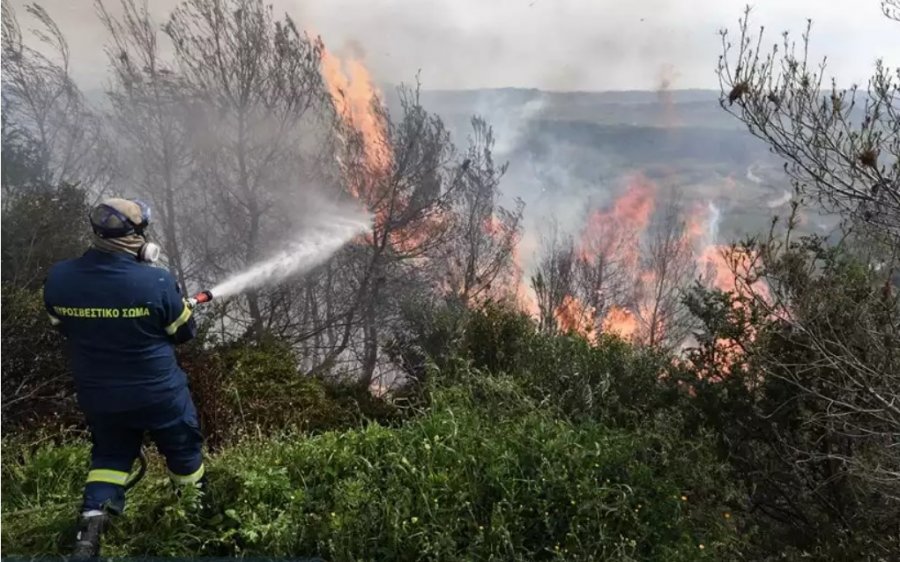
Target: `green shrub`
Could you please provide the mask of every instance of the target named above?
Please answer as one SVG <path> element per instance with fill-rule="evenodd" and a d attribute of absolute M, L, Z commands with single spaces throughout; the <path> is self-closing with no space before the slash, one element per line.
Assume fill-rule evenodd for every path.
<path fill-rule="evenodd" d="M 896 445 L 900 430 L 900 415 L 890 405 L 900 402 L 897 374 L 900 370 L 900 301 L 890 259 L 874 267 L 864 261 L 868 252 L 878 255 L 879 247 L 870 240 L 847 240 L 836 246 L 814 236 L 783 242 L 771 240 L 753 244 L 748 250 L 761 259 L 750 275 L 765 274 L 771 298 L 696 289 L 687 302 L 702 323 L 697 348 L 689 350 L 687 362 L 670 370 L 671 382 L 691 389 L 690 408 L 684 408 L 688 428 L 707 431 L 715 437 L 722 458 L 729 460 L 735 479 L 748 489 L 747 507 L 758 530 L 757 552 L 767 554 L 776 548 L 790 556 L 835 560 L 858 559 L 887 559 L 900 550 L 900 451 Z M 722 354 L 721 341 L 736 341 L 743 354 Z"/>
<path fill-rule="evenodd" d="M 212 494 L 221 514 L 205 519 L 188 509 L 192 496 L 178 501 L 166 490 L 158 460 L 144 483 L 133 491 L 128 511 L 107 537 L 108 555 L 222 555 L 321 556 L 329 560 L 518 559 L 717 560 L 737 543 L 733 522 L 722 515 L 729 488 L 702 438 L 690 443 L 673 441 L 664 427 L 640 432 L 612 431 L 590 420 L 573 426 L 534 406 L 510 378 L 481 379 L 480 388 L 454 387 L 437 392 L 428 413 L 395 429 L 375 425 L 344 432 L 328 432 L 304 439 L 296 436 L 267 441 L 249 439 L 218 454 L 209 462 Z M 3 548 L 7 555 L 55 554 L 72 516 L 86 459 L 85 448 L 40 448 L 25 459 L 4 461 Z M 511 406 L 502 414 L 478 404 L 488 395 L 490 403 L 500 397 Z"/>
<path fill-rule="evenodd" d="M 539 335 L 534 338 L 526 360 L 520 368 L 521 376 L 526 377 L 528 387 L 537 397 L 554 405 L 560 415 L 571 418 L 587 417 L 617 426 L 636 427 L 645 421 L 647 417 L 672 404 L 678 397 L 659 382 L 669 359 L 651 350 L 637 348 L 616 338 L 602 337 L 593 346 L 578 336 L 555 336 Z"/>
<path fill-rule="evenodd" d="M 74 389 L 62 345 L 63 339 L 50 324 L 40 290 L 20 288 L 4 283 L 2 287 L 2 399 L 3 433 L 41 427 L 57 427 L 81 422 L 81 417 L 74 399 Z"/>
<path fill-rule="evenodd" d="M 435 367 L 444 370 L 458 360 L 470 312 L 463 303 L 451 298 L 436 305 L 433 301 L 410 298 L 402 302 L 400 327 L 395 330 L 384 348 L 393 362 L 404 369 L 411 382 L 407 391 L 421 390 L 428 384 L 428 375 L 434 371 L 428 367 Z"/>
<path fill-rule="evenodd" d="M 83 254 L 89 245 L 89 231 L 84 224 L 90 208 L 85 190 L 73 185 L 64 184 L 57 187 L 32 186 L 11 194 L 4 194 L 2 217 L 2 282 L 37 290 L 42 286 L 50 267 L 60 260 L 75 258 Z"/>
<path fill-rule="evenodd" d="M 274 340 L 243 342 L 207 347 L 200 341 L 179 350 L 179 362 L 188 374 L 192 393 L 200 415 L 202 428 L 210 444 L 215 447 L 246 435 L 260 435 L 291 431 L 317 431 L 359 426 L 368 419 L 390 423 L 400 418 L 397 408 L 359 388 L 305 376 L 298 372 L 296 358 L 288 345 Z M 3 284 L 2 289 L 2 371 L 2 392 L 3 434 L 15 432 L 22 438 L 27 434 L 45 434 L 63 427 L 84 427 L 84 418 L 77 405 L 72 377 L 64 350 L 64 339 L 49 323 L 40 291 Z"/>
<path fill-rule="evenodd" d="M 533 355 L 532 347 L 537 336 L 535 323 L 528 315 L 508 304 L 500 302 L 489 302 L 478 310 L 472 311 L 468 319 L 463 342 L 463 353 L 472 360 L 474 366 L 495 373 L 514 373 L 520 371 Z"/>
<path fill-rule="evenodd" d="M 362 389 L 303 375 L 299 371 L 293 350 L 285 343 L 270 339 L 257 342 L 239 342 L 203 349 L 201 345 L 192 346 L 180 354 L 181 364 L 189 375 L 191 387 L 200 416 L 201 426 L 211 445 L 215 447 L 248 435 L 268 435 L 291 431 L 319 431 L 357 426 L 370 419 L 388 422 L 398 417 L 396 409 Z"/>
<path fill-rule="evenodd" d="M 503 374 L 513 377 L 536 402 L 550 406 L 560 415 L 569 419 L 588 418 L 620 426 L 635 427 L 661 409 L 674 406 L 681 398 L 670 386 L 660 384 L 660 377 L 666 370 L 669 358 L 652 350 L 637 348 L 615 337 L 602 336 L 593 346 L 579 336 L 559 336 L 540 333 L 532 320 L 520 311 L 501 303 L 490 303 L 466 313 L 452 332 L 462 336 L 447 339 L 446 347 L 423 345 L 431 354 L 438 384 L 452 384 L 459 382 L 459 374 L 475 372 L 485 377 Z M 420 323 L 421 341 L 430 342 L 447 333 L 445 315 L 439 310 L 428 315 L 435 324 Z"/>

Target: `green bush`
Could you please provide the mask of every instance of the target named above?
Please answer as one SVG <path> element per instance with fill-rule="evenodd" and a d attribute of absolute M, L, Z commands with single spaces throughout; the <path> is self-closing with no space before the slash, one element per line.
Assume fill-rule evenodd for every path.
<path fill-rule="evenodd" d="M 528 388 L 543 401 L 547 401 L 555 406 L 560 415 L 570 418 L 585 417 L 621 427 L 636 427 L 645 422 L 648 417 L 673 404 L 677 396 L 659 382 L 669 359 L 651 350 L 636 348 L 616 338 L 601 337 L 595 345 L 590 345 L 582 338 L 575 336 L 555 336 L 539 335 L 534 338 L 525 361 L 519 368 L 520 376 L 526 378 Z"/>
<path fill-rule="evenodd" d="M 81 417 L 74 399 L 74 391 L 62 345 L 62 338 L 51 325 L 39 290 L 20 288 L 4 283 L 2 287 L 2 399 L 3 433 L 41 427 L 57 427 L 81 422 Z"/>
<path fill-rule="evenodd" d="M 455 386 L 436 393 L 430 412 L 394 430 L 377 425 L 343 432 L 328 432 L 304 439 L 298 436 L 267 441 L 250 439 L 222 451 L 209 462 L 213 498 L 221 513 L 208 519 L 193 513 L 187 504 L 197 498 L 176 499 L 166 488 L 159 461 L 130 498 L 130 507 L 107 537 L 108 555 L 226 555 L 321 556 L 329 560 L 516 559 L 718 560 L 738 543 L 734 523 L 724 512 L 730 489 L 719 466 L 701 438 L 689 443 L 674 441 L 665 426 L 640 432 L 614 431 L 590 421 L 572 425 L 534 406 L 510 378 L 482 379 L 479 388 Z M 74 512 L 86 461 L 84 446 L 39 447 L 32 453 L 3 455 L 3 551 L 8 555 L 57 554 Z M 478 405 L 485 394 L 521 405 L 500 413 Z"/>
<path fill-rule="evenodd" d="M 750 248 L 761 257 L 758 269 L 767 276 L 771 297 L 767 299 L 696 289 L 687 302 L 702 323 L 697 348 L 688 351 L 688 361 L 670 369 L 670 381 L 692 390 L 685 409 L 686 427 L 709 432 L 715 437 L 721 456 L 731 464 L 734 479 L 749 491 L 747 505 L 759 534 L 755 545 L 761 558 L 777 548 L 791 557 L 810 556 L 828 560 L 887 559 L 900 548 L 900 453 L 896 444 L 900 429 L 900 416 L 891 405 L 900 402 L 897 374 L 900 370 L 900 301 L 889 258 L 885 267 L 872 267 L 864 261 L 867 253 L 880 250 L 871 240 L 849 240 L 833 246 L 814 236 L 781 243 L 771 240 Z M 743 354 L 722 354 L 721 341 L 735 340 Z"/>
<path fill-rule="evenodd" d="M 210 444 L 216 447 L 248 435 L 269 435 L 293 431 L 318 431 L 359 426 L 366 420 L 393 421 L 398 415 L 396 409 L 362 389 L 303 375 L 299 372 L 294 351 L 286 344 L 269 338 L 258 342 L 237 342 L 204 349 L 201 342 L 182 351 L 179 360 L 189 376 L 191 387 L 200 416 L 201 426 Z"/>
<path fill-rule="evenodd" d="M 401 306 L 400 325 L 386 343 L 385 350 L 393 362 L 404 369 L 410 380 L 409 390 L 420 390 L 428 384 L 428 375 L 433 372 L 432 366 L 443 370 L 458 361 L 461 345 L 470 313 L 464 304 L 454 299 L 448 299 L 437 304 L 431 300 L 410 298 L 403 301 Z"/>
<path fill-rule="evenodd" d="M 179 361 L 188 374 L 192 393 L 200 415 L 202 428 L 209 444 L 215 447 L 248 435 L 266 435 L 289 431 L 318 431 L 359 426 L 369 420 L 391 423 L 400 418 L 398 409 L 362 389 L 305 376 L 298 372 L 296 360 L 290 346 L 271 340 L 260 342 L 241 342 L 205 348 L 202 341 L 179 350 Z M 3 284 L 2 289 L 2 371 L 2 394 L 3 434 L 16 433 L 22 438 L 37 435 L 45 436 L 63 427 L 84 428 L 84 418 L 77 405 L 72 377 L 64 350 L 64 339 L 49 323 L 40 291 Z"/>
<path fill-rule="evenodd" d="M 2 216 L 2 282 L 37 290 L 42 286 L 50 267 L 60 260 L 75 258 L 83 254 L 89 245 L 89 231 L 84 226 L 90 208 L 85 190 L 73 185 L 64 184 L 57 187 L 35 186 L 4 196 Z"/>
<path fill-rule="evenodd" d="M 496 373 L 518 373 L 533 355 L 533 345 L 538 336 L 534 322 L 528 315 L 506 303 L 489 302 L 481 308 L 470 313 L 462 341 L 462 350 L 465 356 L 471 359 L 475 367 Z"/>
<path fill-rule="evenodd" d="M 13 159 L 25 167 L 14 169 L 12 176 L 3 171 L 4 187 L 11 190 L 4 193 L 2 216 L 2 323 L 2 398 L 3 432 L 39 427 L 56 427 L 81 422 L 74 399 L 73 389 L 62 347 L 62 339 L 51 326 L 43 303 L 41 288 L 51 266 L 61 260 L 78 257 L 87 249 L 89 242 L 84 224 L 89 208 L 84 190 L 76 186 L 64 184 L 57 187 L 49 187 L 41 181 L 36 169 L 37 163 L 25 158 L 31 152 L 17 152 L 25 146 L 9 145 L 5 134 L 3 154 L 20 155 Z"/>
<path fill-rule="evenodd" d="M 568 419 L 588 418 L 620 426 L 635 427 L 660 410 L 674 406 L 681 398 L 678 392 L 660 382 L 660 376 L 667 370 L 669 358 L 652 350 L 637 348 L 615 337 L 603 336 L 593 346 L 579 336 L 559 336 L 540 333 L 532 320 L 520 311 L 501 303 L 488 303 L 480 308 L 459 314 L 441 308 L 427 315 L 429 322 L 418 322 L 417 328 L 419 348 L 429 353 L 438 384 L 456 384 L 460 373 L 470 373 L 473 369 L 482 376 L 505 374 L 515 379 L 532 398 L 555 409 L 556 413 Z M 442 338 L 445 343 L 443 347 L 432 342 Z"/>

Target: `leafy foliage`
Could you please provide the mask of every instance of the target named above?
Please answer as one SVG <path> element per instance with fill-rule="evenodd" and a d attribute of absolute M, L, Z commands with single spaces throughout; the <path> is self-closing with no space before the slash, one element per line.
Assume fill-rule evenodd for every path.
<path fill-rule="evenodd" d="M 84 190 L 76 186 L 64 184 L 56 188 L 45 188 L 5 197 L 2 215 L 2 274 L 3 282 L 34 289 L 41 287 L 51 266 L 58 261 L 78 256 L 88 248 L 88 239 L 84 224 L 89 208 Z"/>
<path fill-rule="evenodd" d="M 40 292 L 16 287 L 3 283 L 2 291 L 2 392 L 3 432 L 20 431 L 24 428 L 55 427 L 68 424 L 80 418 L 76 408 L 72 385 L 62 347 L 62 339 L 49 322 Z"/>
<path fill-rule="evenodd" d="M 665 427 L 634 433 L 610 430 L 594 422 L 573 426 L 532 403 L 513 380 L 501 377 L 470 386 L 453 386 L 435 394 L 431 411 L 396 430 L 374 425 L 355 430 L 327 433 L 306 439 L 249 440 L 225 450 L 211 462 L 211 481 L 220 515 L 207 520 L 191 513 L 188 497 L 180 502 L 166 491 L 157 461 L 148 480 L 133 492 L 130 514 L 117 522 L 107 542 L 110 555 L 230 555 L 321 556 L 332 560 L 503 559 L 570 559 L 689 560 L 715 559 L 735 544 L 737 533 L 722 504 L 728 486 L 720 481 L 721 468 L 702 441 L 689 444 L 672 441 Z M 6 553 L 28 554 L 54 552 L 71 514 L 65 502 L 78 495 L 87 451 L 79 445 L 5 454 L 3 540 Z M 495 399 L 503 396 L 506 413 L 494 412 Z M 477 396 L 485 392 L 492 399 L 483 403 Z M 709 469 L 701 473 L 694 469 L 699 462 Z"/>
<path fill-rule="evenodd" d="M 190 383 L 200 415 L 202 429 L 210 445 L 214 447 L 251 435 L 269 435 L 293 431 L 317 431 L 361 425 L 366 419 L 389 423 L 399 415 L 396 409 L 359 387 L 342 385 L 299 373 L 295 355 L 285 342 L 269 339 L 261 341 L 246 341 L 205 348 L 198 344 L 181 354 L 181 363 L 190 375 Z"/>
<path fill-rule="evenodd" d="M 661 375 L 668 366 L 668 357 L 651 349 L 637 348 L 613 336 L 603 335 L 592 345 L 579 336 L 549 334 L 539 329 L 534 320 L 508 303 L 489 302 L 477 309 L 453 312 L 443 309 L 426 315 L 432 324 L 420 316 L 417 324 L 418 338 L 405 343 L 406 347 L 424 350 L 433 361 L 433 370 L 443 383 L 458 381 L 459 372 L 467 373 L 470 367 L 487 376 L 505 374 L 520 382 L 527 393 L 540 403 L 551 405 L 559 415 L 575 420 L 587 418 L 630 426 L 664 406 L 672 406 L 680 394 L 659 384 Z"/>
<path fill-rule="evenodd" d="M 891 261 L 875 268 L 864 262 L 865 251 L 877 248 L 877 241 L 850 239 L 840 246 L 828 245 L 814 236 L 794 241 L 758 243 L 753 249 L 761 254 L 760 273 L 768 279 L 771 293 L 764 298 L 757 294 L 733 295 L 696 290 L 690 304 L 706 327 L 699 335 L 699 346 L 690 352 L 688 365 L 672 378 L 689 387 L 693 395 L 690 422 L 717 434 L 721 451 L 751 494 L 748 509 L 756 513 L 765 539 L 838 560 L 862 552 L 875 557 L 895 551 L 900 539 L 895 524 L 900 516 L 898 468 L 900 461 L 895 445 L 900 435 L 900 418 L 896 412 L 900 311 Z M 722 354 L 725 340 L 744 351 L 740 354 Z"/>

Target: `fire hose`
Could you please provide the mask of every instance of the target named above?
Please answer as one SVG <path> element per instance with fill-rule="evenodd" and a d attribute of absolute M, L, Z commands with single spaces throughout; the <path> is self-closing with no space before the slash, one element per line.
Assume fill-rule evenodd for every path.
<path fill-rule="evenodd" d="M 147 459 L 145 451 L 143 447 L 140 448 L 138 456 L 138 469 L 135 471 L 130 473 L 124 485 L 125 492 L 129 490 L 139 482 L 144 476 L 147 470 Z"/>
<path fill-rule="evenodd" d="M 148 463 L 145 450 L 142 446 L 138 455 L 138 469 L 130 473 L 124 485 L 124 489 L 127 491 L 134 487 L 146 474 Z M 208 302 L 213 299 L 212 293 L 208 290 L 204 290 L 187 300 L 187 305 L 193 309 L 196 305 Z"/>

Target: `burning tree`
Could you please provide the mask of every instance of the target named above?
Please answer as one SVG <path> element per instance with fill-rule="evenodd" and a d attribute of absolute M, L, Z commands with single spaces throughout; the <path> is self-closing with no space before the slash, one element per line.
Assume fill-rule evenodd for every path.
<path fill-rule="evenodd" d="M 575 291 L 581 300 L 593 312 L 595 324 L 601 321 L 624 302 L 622 297 L 630 290 L 629 285 L 632 280 L 628 264 L 629 254 L 633 249 L 628 246 L 636 241 L 635 233 L 626 233 L 615 223 L 602 220 L 595 212 L 582 233 L 576 262 Z"/>
<path fill-rule="evenodd" d="M 687 230 L 680 198 L 672 195 L 661 209 L 657 209 L 657 186 L 641 174 L 628 177 L 625 191 L 608 205 L 590 211 L 577 243 L 553 230 L 544 240 L 544 255 L 533 282 L 540 306 L 540 324 L 544 329 L 578 333 L 593 341 L 599 333 L 608 332 L 644 345 L 673 348 L 680 344 L 689 333 L 691 319 L 682 302 L 684 291 L 695 277 L 695 255 L 703 241 Z"/>
<path fill-rule="evenodd" d="M 638 291 L 636 314 L 641 325 L 636 335 L 643 344 L 672 350 L 681 344 L 690 333 L 692 318 L 684 303 L 685 292 L 696 274 L 694 241 L 688 236 L 679 198 L 673 195 L 663 210 L 662 216 L 653 229 L 641 258 L 637 287 Z"/>
<path fill-rule="evenodd" d="M 608 207 L 591 211 L 580 236 L 577 253 L 575 295 L 593 314 L 593 330 L 612 332 L 626 338 L 633 337 L 637 328 L 633 308 L 635 304 L 635 278 L 640 256 L 641 238 L 650 220 L 655 204 L 655 188 L 644 176 L 636 175 L 628 180 L 626 191 Z"/>
<path fill-rule="evenodd" d="M 473 117 L 470 142 L 463 165 L 458 192 L 453 199 L 451 213 L 453 223 L 448 242 L 444 247 L 434 273 L 437 277 L 436 285 L 445 285 L 445 290 L 467 306 L 490 299 L 507 299 L 512 297 L 520 274 L 513 265 L 513 253 L 520 237 L 524 204 L 518 200 L 514 209 L 508 210 L 498 203 L 500 181 L 507 168 L 506 164 L 496 167 L 492 154 L 495 141 L 491 127 L 481 117 Z"/>
<path fill-rule="evenodd" d="M 475 118 L 470 146 L 459 156 L 441 120 L 420 106 L 418 89 L 401 89 L 396 118 L 389 115 L 361 60 L 351 57 L 343 60 L 326 50 L 320 39 L 307 37 L 289 18 L 277 19 L 262 0 L 187 0 L 179 4 L 159 33 L 146 8 L 131 0 L 124 0 L 118 17 L 99 0 L 96 8 L 109 36 L 107 49 L 113 80 L 108 96 L 117 160 L 105 159 L 123 177 L 119 189 L 151 200 L 167 263 L 183 285 L 206 286 L 288 245 L 300 230 L 311 227 L 316 211 L 354 200 L 373 215 L 372 230 L 312 273 L 207 310 L 221 338 L 277 336 L 292 344 L 303 357 L 303 369 L 316 373 L 333 371 L 339 359 L 360 368 L 363 385 L 373 381 L 381 344 L 397 321 L 401 301 L 413 295 L 445 295 L 449 292 L 470 304 L 498 296 L 509 278 L 522 214 L 520 202 L 510 211 L 499 204 L 499 184 L 506 167 L 493 162 L 493 133 L 486 121 Z M 13 113 L 36 138 L 49 175 L 88 177 L 86 155 L 95 151 L 92 125 L 97 124 L 66 74 L 68 55 L 62 35 L 45 11 L 29 8 L 47 30 L 41 37 L 59 47 L 59 64 L 25 47 L 11 12 L 4 8 L 4 102 L 16 100 Z M 12 131 L 4 111 L 4 140 Z M 166 43 L 171 43 L 173 57 L 164 57 Z"/>
<path fill-rule="evenodd" d="M 635 283 L 640 257 L 639 246 L 654 209 L 655 187 L 640 174 L 628 178 L 625 192 L 609 205 L 591 211 L 577 241 L 569 235 L 561 233 L 555 221 L 542 240 L 542 254 L 537 272 L 531 280 L 538 300 L 539 322 L 544 330 L 574 332 L 592 340 L 602 331 L 613 331 L 626 338 L 632 337 L 635 330 Z"/>
<path fill-rule="evenodd" d="M 541 237 L 541 253 L 536 271 L 530 280 L 537 299 L 539 328 L 546 333 L 554 333 L 558 331 L 580 333 L 586 336 L 591 330 L 583 331 L 579 329 L 589 324 L 593 316 L 574 296 L 576 252 L 572 237 L 561 232 L 558 224 L 554 220 Z"/>
<path fill-rule="evenodd" d="M 426 289 L 424 274 L 454 234 L 454 205 L 470 167 L 470 161 L 458 162 L 448 133 L 439 117 L 428 113 L 420 104 L 418 89 L 403 88 L 399 90 L 401 117 L 393 122 L 363 64 L 357 60 L 342 61 L 328 51 L 322 53 L 323 72 L 337 117 L 336 130 L 339 143 L 337 157 L 346 191 L 365 205 L 374 218 L 371 230 L 364 238 L 363 261 L 355 271 L 356 291 L 339 340 L 322 361 L 321 368 L 329 368 L 348 349 L 354 352 L 361 367 L 360 384 L 368 386 L 373 382 L 386 327 L 391 326 L 397 317 L 401 298 Z M 362 346 L 350 346 L 356 333 L 362 333 Z"/>
<path fill-rule="evenodd" d="M 302 229 L 311 228 L 318 209 L 331 210 L 327 188 L 338 185 L 329 130 L 331 112 L 319 65 L 321 44 L 304 36 L 289 18 L 279 22 L 262 2 L 242 0 L 199 0 L 182 4 L 160 34 L 145 9 L 130 0 L 122 0 L 122 16 L 116 19 L 99 0 L 96 7 L 111 39 L 107 47 L 114 83 L 108 94 L 121 162 L 128 171 L 124 188 L 152 201 L 167 263 L 185 285 L 204 286 L 291 243 Z M 273 335 L 293 344 L 314 365 L 317 356 L 333 345 L 353 290 L 349 283 L 335 282 L 352 269 L 353 257 L 344 255 L 301 280 L 287 280 L 258 295 L 251 293 L 245 302 L 229 302 L 210 316 L 220 320 L 217 335 L 226 338 L 243 335 Z M 175 50 L 173 59 L 160 57 L 168 40 Z"/>

